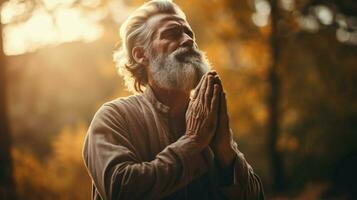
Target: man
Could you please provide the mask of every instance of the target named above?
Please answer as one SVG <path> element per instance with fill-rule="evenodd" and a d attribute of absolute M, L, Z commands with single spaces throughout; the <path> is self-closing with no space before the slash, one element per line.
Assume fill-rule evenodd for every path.
<path fill-rule="evenodd" d="M 124 98 L 120 98 L 104 104 L 97 112 L 92 121 L 86 137 L 83 152 L 85 163 L 93 182 L 92 199 L 255 199 L 264 199 L 261 182 L 238 149 L 236 144 L 232 139 L 232 132 L 229 127 L 225 95 L 219 77 L 215 71 L 208 71 L 209 65 L 202 53 L 198 50 L 193 33 L 183 13 L 178 6 L 170 1 L 156 0 L 148 2 L 136 10 L 132 14 L 121 27 L 122 48 L 114 54 L 120 74 L 125 78 L 128 87 L 136 90 L 139 94 Z M 190 95 L 195 87 L 194 94 Z"/>

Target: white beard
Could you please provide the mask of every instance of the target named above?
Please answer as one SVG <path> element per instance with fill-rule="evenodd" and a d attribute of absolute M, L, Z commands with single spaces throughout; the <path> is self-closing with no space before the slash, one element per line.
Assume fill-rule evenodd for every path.
<path fill-rule="evenodd" d="M 150 59 L 150 65 L 151 63 L 150 71 L 154 80 L 157 85 L 161 88 L 172 90 L 179 90 L 185 92 L 189 92 L 196 86 L 203 75 L 209 70 L 210 66 L 206 57 L 200 51 L 196 50 L 197 55 L 184 55 L 188 52 L 186 48 L 180 48 L 168 55 L 161 55 L 155 56 L 151 54 Z"/>

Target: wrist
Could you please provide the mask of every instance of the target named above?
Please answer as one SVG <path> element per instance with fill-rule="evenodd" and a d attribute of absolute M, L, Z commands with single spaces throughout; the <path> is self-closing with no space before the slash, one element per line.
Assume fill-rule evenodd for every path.
<path fill-rule="evenodd" d="M 207 148 L 206 147 L 201 140 L 202 140 L 197 134 L 187 133 L 186 132 L 187 137 L 190 141 L 189 143 L 196 149 L 200 152 L 204 150 L 203 149 Z"/>
<path fill-rule="evenodd" d="M 232 165 L 233 162 L 236 156 L 236 154 L 232 147 L 230 145 L 229 147 L 223 148 L 219 150 L 216 152 L 215 153 L 216 158 L 222 168 L 226 168 Z"/>

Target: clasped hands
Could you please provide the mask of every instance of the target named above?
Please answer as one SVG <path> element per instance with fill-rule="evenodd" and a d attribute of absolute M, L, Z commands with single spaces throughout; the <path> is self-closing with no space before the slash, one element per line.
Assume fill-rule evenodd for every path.
<path fill-rule="evenodd" d="M 231 146 L 232 136 L 229 126 L 229 119 L 228 117 L 226 100 L 221 81 L 218 75 L 215 71 L 210 71 L 203 76 L 200 81 L 195 90 L 186 112 L 186 134 L 191 137 L 194 142 L 195 142 L 201 151 L 209 146 L 222 167 L 230 166 L 234 159 L 235 153 Z"/>

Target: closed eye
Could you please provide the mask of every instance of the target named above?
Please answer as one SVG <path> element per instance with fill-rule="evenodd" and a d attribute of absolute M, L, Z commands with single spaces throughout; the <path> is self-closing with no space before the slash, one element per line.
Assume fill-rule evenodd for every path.
<path fill-rule="evenodd" d="M 194 34 L 188 27 L 184 26 L 176 26 L 169 28 L 165 30 L 162 32 L 160 37 L 164 39 L 177 39 L 181 36 L 182 32 L 186 33 L 188 35 L 193 39 L 194 38 Z"/>
<path fill-rule="evenodd" d="M 184 28 L 184 32 L 189 35 L 193 40 L 194 38 L 194 34 L 189 28 L 185 26 Z"/>
<path fill-rule="evenodd" d="M 179 28 L 180 27 L 175 26 L 177 27 L 174 27 L 167 29 L 162 32 L 161 37 L 165 39 L 178 39 L 176 38 L 180 37 L 181 32 Z"/>

